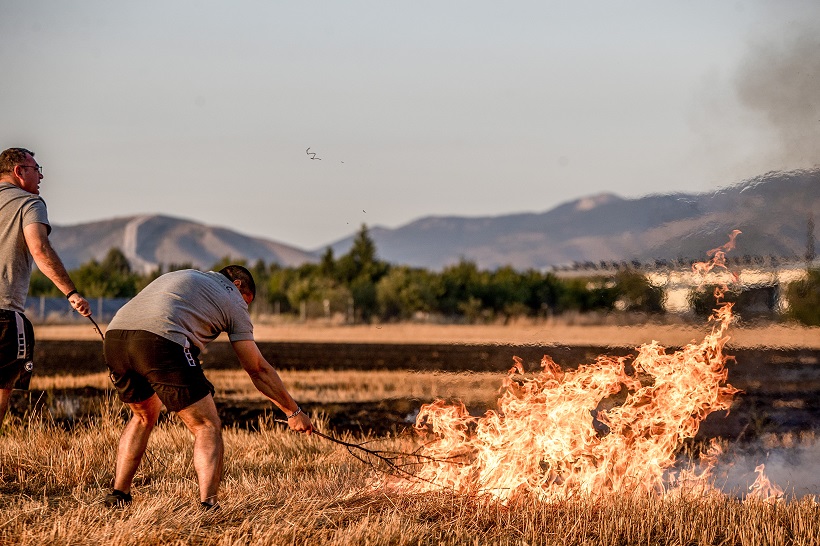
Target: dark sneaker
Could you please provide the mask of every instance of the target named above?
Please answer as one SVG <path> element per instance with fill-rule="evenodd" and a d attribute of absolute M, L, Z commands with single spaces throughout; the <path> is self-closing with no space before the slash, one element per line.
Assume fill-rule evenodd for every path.
<path fill-rule="evenodd" d="M 125 493 L 121 491 L 117 490 L 113 490 L 111 493 L 107 494 L 104 500 L 105 506 L 110 507 L 124 507 L 130 505 L 132 501 L 132 497 L 129 493 Z"/>
<path fill-rule="evenodd" d="M 201 507 L 206 511 L 219 509 L 220 507 L 218 503 L 211 503 L 204 501 L 201 502 Z"/>

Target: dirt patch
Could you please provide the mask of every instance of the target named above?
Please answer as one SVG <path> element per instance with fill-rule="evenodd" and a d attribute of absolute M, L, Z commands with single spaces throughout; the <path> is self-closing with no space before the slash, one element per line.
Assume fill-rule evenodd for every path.
<path fill-rule="evenodd" d="M 328 369 L 458 371 L 505 371 L 512 366 L 514 356 L 521 358 L 528 370 L 538 370 L 543 355 L 548 355 L 560 365 L 570 367 L 592 362 L 600 355 L 622 356 L 638 352 L 632 347 L 523 345 L 477 344 L 408 344 L 279 342 L 258 342 L 261 352 L 277 369 L 308 370 Z M 779 349 L 738 348 L 726 351 L 735 357 L 735 362 L 728 363 L 730 382 L 739 388 L 789 389 L 795 383 L 802 387 L 820 388 L 820 350 L 803 348 Z M 107 371 L 100 341 L 72 341 L 38 340 L 35 349 L 35 373 L 45 375 L 77 375 Z M 216 341 L 207 346 L 201 357 L 204 369 L 241 369 L 229 342 Z"/>

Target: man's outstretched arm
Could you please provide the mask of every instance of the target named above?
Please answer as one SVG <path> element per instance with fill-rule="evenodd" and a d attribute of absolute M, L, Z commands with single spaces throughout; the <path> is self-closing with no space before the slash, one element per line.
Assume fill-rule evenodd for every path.
<path fill-rule="evenodd" d="M 252 340 L 232 341 L 232 346 L 243 368 L 249 375 L 257 389 L 268 398 L 287 415 L 291 415 L 297 411 L 298 405 L 286 389 L 278 374 L 262 355 L 256 343 Z M 313 426 L 308 416 L 301 412 L 288 419 L 288 424 L 292 430 L 309 433 L 313 430 Z"/>
<path fill-rule="evenodd" d="M 50 244 L 46 225 L 41 223 L 30 223 L 22 229 L 29 251 L 38 267 L 55 285 L 59 289 L 65 294 L 75 292 L 68 300 L 73 308 L 83 316 L 91 315 L 90 306 L 86 299 L 76 292 L 76 288 L 57 253 Z"/>

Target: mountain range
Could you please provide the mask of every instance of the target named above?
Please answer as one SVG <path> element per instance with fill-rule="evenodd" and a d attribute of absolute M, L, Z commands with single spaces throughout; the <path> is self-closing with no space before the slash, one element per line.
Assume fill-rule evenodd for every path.
<path fill-rule="evenodd" d="M 820 220 L 820 169 L 769 173 L 714 192 L 695 194 L 656 194 L 628 200 L 611 193 L 583 197 L 539 213 L 519 213 L 487 217 L 427 216 L 397 228 L 368 227 L 380 258 L 389 262 L 438 270 L 461 259 L 472 260 L 483 270 L 511 264 L 515 269 L 545 269 L 578 262 L 702 259 L 708 250 L 724 244 L 734 229 L 742 230 L 735 253 L 803 259 L 814 220 Z M 253 263 L 258 260 L 290 267 L 315 260 L 329 246 L 337 257 L 350 250 L 355 234 L 310 251 L 269 239 L 241 234 L 226 228 L 209 226 L 189 220 L 158 215 L 142 215 L 68 226 L 55 226 L 50 239 L 69 269 L 92 259 L 102 259 L 111 247 L 121 248 L 135 270 L 145 271 L 160 265 L 187 263 L 206 269 L 226 256 Z"/>
<path fill-rule="evenodd" d="M 226 228 L 209 226 L 189 220 L 159 215 L 138 215 L 67 226 L 55 226 L 50 237 L 52 245 L 58 252 L 68 269 L 72 269 L 92 259 L 101 260 L 111 248 L 119 248 L 128 259 L 133 270 L 148 272 L 160 265 L 189 264 L 202 269 L 209 268 L 226 256 L 236 259 L 243 259 L 252 264 L 259 260 L 269 263 L 276 263 L 286 266 L 294 266 L 318 260 L 313 253 L 271 240 L 242 234 Z"/>

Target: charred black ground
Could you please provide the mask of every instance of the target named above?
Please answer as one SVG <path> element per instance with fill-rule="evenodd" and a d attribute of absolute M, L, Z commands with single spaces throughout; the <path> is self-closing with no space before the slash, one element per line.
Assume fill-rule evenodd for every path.
<path fill-rule="evenodd" d="M 728 363 L 729 383 L 742 390 L 728 415 L 724 412 L 713 413 L 702 423 L 700 435 L 704 437 L 718 436 L 732 440 L 754 439 L 764 433 L 802 432 L 820 429 L 820 351 L 805 349 L 772 350 L 756 349 L 729 351 L 736 359 Z M 636 353 L 632 347 L 568 347 L 542 346 L 319 343 L 262 343 L 260 348 L 265 356 L 280 369 L 307 370 L 325 369 L 451 371 L 506 371 L 513 363 L 513 356 L 520 356 L 528 370 L 537 371 L 543 354 L 549 355 L 560 365 L 568 368 L 593 361 L 599 354 L 626 355 Z M 421 404 L 432 401 L 417 399 L 389 399 L 370 402 L 310 404 L 308 410 L 326 415 L 331 430 L 384 434 L 401 432 L 411 425 Z M 57 422 L 70 426 L 78 421 L 93 418 L 101 397 L 111 396 L 111 391 L 89 388 L 14 393 L 11 410 L 18 415 L 37 410 L 50 412 Z M 36 373 L 42 375 L 79 375 L 106 371 L 99 341 L 37 341 L 35 353 Z M 216 399 L 224 425 L 255 429 L 261 419 L 280 416 L 271 404 L 257 400 L 224 401 Z M 213 342 L 201 356 L 206 369 L 240 369 L 229 343 Z M 468 409 L 477 416 L 491 408 L 473 407 Z"/>

